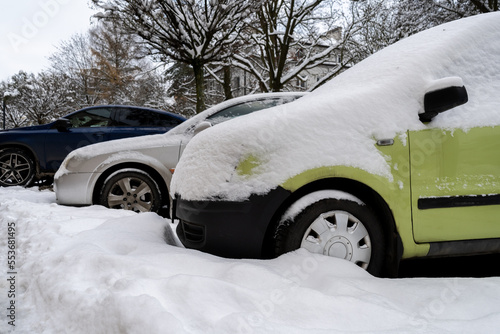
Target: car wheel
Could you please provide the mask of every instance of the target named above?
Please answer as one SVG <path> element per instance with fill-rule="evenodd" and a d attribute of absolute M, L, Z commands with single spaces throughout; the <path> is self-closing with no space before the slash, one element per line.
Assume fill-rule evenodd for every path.
<path fill-rule="evenodd" d="M 104 183 L 100 196 L 100 204 L 110 208 L 130 210 L 137 212 L 156 212 L 160 209 L 161 203 L 161 195 L 156 182 L 146 173 L 138 170 L 136 171 L 129 171 L 117 173 L 108 178 Z"/>
<path fill-rule="evenodd" d="M 293 218 L 282 221 L 276 229 L 275 238 L 275 255 L 280 255 L 299 248 L 304 248 L 314 253 L 345 259 L 354 263 L 376 276 L 381 276 L 383 268 L 386 250 L 383 229 L 375 214 L 364 203 L 345 199 L 326 198 L 307 205 L 295 214 Z"/>
<path fill-rule="evenodd" d="M 26 152 L 20 149 L 6 149 L 0 153 L 0 186 L 28 186 L 33 180 L 35 173 L 35 167 L 32 159 Z"/>

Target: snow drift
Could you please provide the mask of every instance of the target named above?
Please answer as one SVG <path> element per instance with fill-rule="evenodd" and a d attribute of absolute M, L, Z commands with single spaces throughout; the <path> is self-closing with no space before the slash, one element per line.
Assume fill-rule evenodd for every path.
<path fill-rule="evenodd" d="M 273 260 L 237 260 L 220 258 L 196 251 L 165 244 L 164 232 L 171 222 L 151 213 L 139 214 L 96 206 L 80 208 L 64 207 L 56 204 L 53 192 L 16 188 L 0 188 L 0 260 L 2 271 L 0 283 L 1 333 L 162 333 L 309 333 L 458 333 L 497 333 L 500 320 L 500 278 L 386 279 L 375 278 L 348 261 L 317 255 L 300 250 Z M 14 298 L 6 296 L 10 287 L 7 278 L 7 240 L 5 232 L 9 223 L 15 225 L 16 254 Z M 8 324 L 7 308 L 11 300 L 15 301 L 15 327 Z"/>

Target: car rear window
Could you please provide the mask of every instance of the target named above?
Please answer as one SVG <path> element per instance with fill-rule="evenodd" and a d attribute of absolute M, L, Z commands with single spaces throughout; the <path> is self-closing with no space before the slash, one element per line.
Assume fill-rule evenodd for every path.
<path fill-rule="evenodd" d="M 115 119 L 115 126 L 130 126 L 134 127 L 141 126 L 151 126 L 153 122 L 152 112 L 146 110 L 138 109 L 121 108 L 117 109 L 114 117 Z"/>

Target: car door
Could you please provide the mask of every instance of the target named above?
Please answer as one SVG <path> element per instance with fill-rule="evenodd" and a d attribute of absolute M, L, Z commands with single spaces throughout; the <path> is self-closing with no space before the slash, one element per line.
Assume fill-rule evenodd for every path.
<path fill-rule="evenodd" d="M 409 133 L 413 222 L 414 237 L 416 242 L 431 242 L 494 238 L 500 238 L 500 126 L 472 128 L 466 131 L 458 130 L 429 129 Z"/>
<path fill-rule="evenodd" d="M 70 125 L 66 130 L 53 128 L 48 130 L 45 139 L 44 148 L 45 146 L 45 159 L 41 159 L 40 164 L 43 171 L 56 171 L 66 156 L 72 151 L 78 148 L 92 144 L 108 140 L 110 129 L 112 108 L 102 107 L 97 108 L 85 109 L 64 117 L 69 120 Z"/>

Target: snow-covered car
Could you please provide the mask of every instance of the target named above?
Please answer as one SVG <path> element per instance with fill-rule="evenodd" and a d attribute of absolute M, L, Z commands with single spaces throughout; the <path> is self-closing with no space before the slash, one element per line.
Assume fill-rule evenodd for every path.
<path fill-rule="evenodd" d="M 223 256 L 259 258 L 273 257 L 302 247 L 316 253 L 347 259 L 376 275 L 395 275 L 400 259 L 413 257 L 467 255 L 500 251 L 500 61 L 500 12 L 471 17 L 436 27 L 407 38 L 367 58 L 300 100 L 266 113 L 259 112 L 233 120 L 205 132 L 191 141 L 177 167 L 172 183 L 178 219 L 177 234 L 184 246 Z"/>
<path fill-rule="evenodd" d="M 82 205 L 101 204 L 107 207 L 131 210 L 138 212 L 159 212 L 162 207 L 168 215 L 169 193 L 170 182 L 177 163 L 186 145 L 195 134 L 218 123 L 259 110 L 287 103 L 297 99 L 306 94 L 302 92 L 286 92 L 249 95 L 228 100 L 208 109 L 197 115 L 165 134 L 118 140 L 88 146 L 74 151 L 68 155 L 55 175 L 54 187 L 59 205 Z"/>

